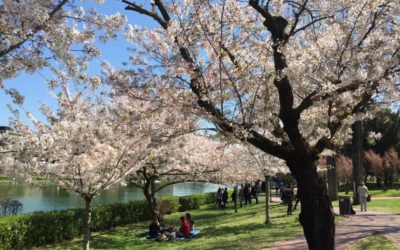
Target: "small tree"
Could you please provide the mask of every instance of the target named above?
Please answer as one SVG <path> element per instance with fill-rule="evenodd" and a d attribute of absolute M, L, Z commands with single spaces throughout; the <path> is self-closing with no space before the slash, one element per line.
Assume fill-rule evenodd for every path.
<path fill-rule="evenodd" d="M 65 82 L 62 86 L 63 91 L 57 97 L 59 108 L 55 113 L 49 107 L 43 106 L 42 110 L 47 119 L 47 123 L 38 121 L 31 117 L 34 124 L 34 130 L 19 122 L 15 124 L 18 135 L 14 136 L 10 133 L 5 133 L 4 136 L 13 138 L 13 153 L 8 158 L 6 169 L 9 175 L 24 181 L 32 181 L 32 177 L 40 176 L 60 186 L 76 193 L 85 201 L 84 240 L 84 249 L 89 249 L 92 204 L 93 198 L 106 189 L 125 180 L 126 176 L 134 172 L 142 165 L 141 161 L 149 148 L 152 123 L 152 108 L 142 101 L 137 101 L 136 105 L 127 107 L 122 99 L 117 99 L 110 103 L 106 103 L 100 98 L 93 99 L 89 97 L 85 97 L 80 93 L 70 93 L 68 87 Z"/>
<path fill-rule="evenodd" d="M 149 209 L 154 218 L 163 218 L 155 194 L 168 186 L 178 183 L 193 181 L 199 181 L 203 182 L 212 181 L 217 181 L 216 176 L 220 175 L 219 171 L 223 169 L 226 161 L 224 153 L 224 145 L 216 140 L 209 137 L 191 134 L 180 136 L 165 141 L 151 151 L 144 161 L 144 165 L 130 177 L 131 182 L 142 190 L 147 201 Z M 196 147 L 200 144 L 205 147 Z M 160 180 L 160 184 L 155 182 Z"/>

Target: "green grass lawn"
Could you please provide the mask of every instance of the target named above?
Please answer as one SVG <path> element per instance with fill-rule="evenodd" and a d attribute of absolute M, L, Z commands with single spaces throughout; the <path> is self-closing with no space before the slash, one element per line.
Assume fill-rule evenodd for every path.
<path fill-rule="evenodd" d="M 376 250 L 380 249 L 385 250 L 398 250 L 398 249 L 392 242 L 381 235 L 372 235 L 358 242 L 354 245 L 349 248 L 348 250 Z"/>
<path fill-rule="evenodd" d="M 370 195 L 371 193 L 372 198 L 375 197 L 400 197 L 400 190 L 392 189 L 388 189 L 387 191 L 381 190 L 369 190 Z M 344 193 L 346 192 L 339 192 L 339 195 L 353 196 L 353 192 L 351 191 L 347 194 Z"/>
<path fill-rule="evenodd" d="M 378 211 L 391 213 L 400 214 L 400 199 L 393 199 L 383 200 L 373 200 L 373 198 L 372 197 L 372 201 L 367 204 L 367 210 Z"/>
<path fill-rule="evenodd" d="M 272 244 L 277 241 L 284 240 L 302 234 L 302 229 L 298 222 L 298 210 L 291 216 L 286 216 L 286 206 L 275 204 L 271 206 L 271 215 L 272 225 L 264 225 L 265 217 L 264 203 L 257 205 L 254 204 L 240 208 L 238 213 L 234 213 L 233 209 L 220 210 L 211 205 L 202 208 L 191 212 L 195 222 L 195 227 L 202 230 L 199 236 L 190 240 L 185 240 L 169 242 L 156 242 L 134 236 L 147 228 L 149 222 L 135 224 L 124 227 L 118 228 L 113 231 L 93 234 L 91 246 L 94 249 L 192 249 L 259 249 Z M 80 238 L 72 241 L 56 245 L 47 246 L 47 249 L 81 249 L 82 242 Z M 179 218 L 184 213 L 176 213 L 165 217 L 166 225 L 178 225 Z"/>
<path fill-rule="evenodd" d="M 400 214 L 400 199 L 387 199 L 381 200 L 372 198 L 372 201 L 367 203 L 367 210 L 377 211 L 391 213 L 396 214 Z M 338 206 L 338 201 L 332 201 L 333 206 Z M 360 208 L 360 206 L 358 205 L 353 205 L 354 208 Z"/>

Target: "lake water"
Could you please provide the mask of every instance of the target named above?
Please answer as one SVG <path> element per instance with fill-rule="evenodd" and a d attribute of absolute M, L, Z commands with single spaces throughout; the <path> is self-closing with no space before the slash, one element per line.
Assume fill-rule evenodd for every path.
<path fill-rule="evenodd" d="M 11 198 L 17 200 L 23 204 L 22 213 L 25 213 L 37 211 L 44 211 L 61 210 L 71 208 L 84 207 L 84 203 L 82 199 L 75 194 L 51 184 L 47 184 L 40 188 L 35 186 L 0 182 L 0 200 L 7 198 Z M 121 186 L 116 186 L 113 188 L 105 191 L 94 199 L 94 204 L 96 205 L 109 204 L 119 202 L 125 202 L 133 200 L 140 200 L 145 199 L 142 190 L 131 184 L 125 187 Z M 180 183 L 169 186 L 159 192 L 158 196 L 182 196 L 216 191 L 220 185 L 209 183 L 198 183 L 191 182 L 187 183 Z"/>

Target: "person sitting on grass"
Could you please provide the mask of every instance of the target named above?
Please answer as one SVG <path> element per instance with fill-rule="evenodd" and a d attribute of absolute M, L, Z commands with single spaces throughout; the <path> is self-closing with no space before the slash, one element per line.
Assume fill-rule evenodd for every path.
<path fill-rule="evenodd" d="M 188 222 L 185 218 L 185 217 L 181 216 L 183 217 L 180 217 L 181 225 L 179 230 L 176 234 L 176 237 L 182 238 L 183 237 L 188 237 L 190 234 L 190 226 Z"/>
<path fill-rule="evenodd" d="M 186 216 L 185 214 L 186 219 L 190 226 L 190 230 L 191 232 L 194 228 L 194 222 L 192 218 L 190 213 L 186 213 Z"/>
<path fill-rule="evenodd" d="M 159 222 L 157 218 L 155 218 L 151 224 L 149 226 L 149 235 L 150 239 L 153 239 L 158 237 L 161 233 L 160 223 Z"/>

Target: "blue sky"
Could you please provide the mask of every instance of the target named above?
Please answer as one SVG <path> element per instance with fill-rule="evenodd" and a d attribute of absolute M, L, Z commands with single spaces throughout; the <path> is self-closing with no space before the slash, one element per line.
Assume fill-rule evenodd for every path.
<path fill-rule="evenodd" d="M 41 103 L 55 105 L 53 98 L 49 95 L 49 91 L 46 86 L 45 81 L 47 79 L 51 79 L 53 75 L 48 69 L 43 69 L 32 75 L 22 72 L 15 78 L 5 81 L 6 88 L 15 88 L 21 92 L 25 97 L 25 102 L 22 108 L 20 108 L 20 120 L 27 121 L 24 113 L 31 112 L 37 119 L 41 120 L 44 119 L 39 110 Z M 90 74 L 100 74 L 100 63 L 105 60 L 116 66 L 122 66 L 122 62 L 127 62 L 129 55 L 127 49 L 130 45 L 124 40 L 123 33 L 118 38 L 105 44 L 98 44 L 102 52 L 101 57 L 92 61 L 89 71 Z M 120 1 L 114 0 L 106 0 L 104 4 L 99 5 L 94 3 L 94 0 L 91 0 L 84 3 L 85 8 L 96 8 L 99 13 L 108 14 L 119 12 L 125 15 L 128 19 L 128 23 L 141 25 L 142 26 L 154 26 L 155 22 L 145 16 L 137 14 L 131 11 L 125 11 L 124 9 L 126 5 Z M 7 125 L 12 115 L 6 105 L 11 103 L 11 98 L 5 95 L 3 91 L 0 91 L 0 125 Z M 145 0 L 135 2 L 144 2 Z"/>

